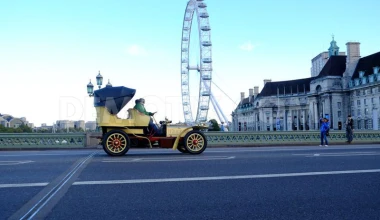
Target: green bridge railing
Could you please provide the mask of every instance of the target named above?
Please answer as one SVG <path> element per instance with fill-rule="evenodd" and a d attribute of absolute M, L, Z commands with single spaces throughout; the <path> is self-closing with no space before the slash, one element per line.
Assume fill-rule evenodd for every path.
<path fill-rule="evenodd" d="M 209 147 L 210 146 L 242 146 L 246 145 L 255 146 L 271 145 L 275 146 L 288 145 L 319 145 L 320 141 L 320 133 L 317 131 L 293 131 L 285 132 L 279 131 L 281 132 L 205 132 Z M 48 133 L 0 133 L 0 149 L 25 148 L 77 148 L 94 147 L 98 145 L 98 140 L 94 137 L 101 135 L 98 133 L 58 133 L 54 134 Z M 366 130 L 354 131 L 354 143 L 359 144 L 380 144 L 380 131 Z M 346 140 L 345 133 L 344 131 L 331 131 L 328 139 L 330 145 L 339 144 L 344 144 Z"/>
<path fill-rule="evenodd" d="M 56 134 L 48 133 L 0 133 L 0 149 L 3 148 L 83 148 L 87 146 L 87 142 L 86 133 L 54 133 Z"/>
<path fill-rule="evenodd" d="M 226 146 L 249 145 L 255 146 L 272 145 L 320 145 L 320 131 L 280 131 L 278 132 L 205 132 L 209 145 L 214 146 Z M 354 139 L 353 143 L 369 144 L 374 143 L 380 143 L 380 131 L 367 130 L 354 131 Z M 330 135 L 328 138 L 329 144 L 344 144 L 346 141 L 346 136 L 345 131 L 330 131 Z"/>

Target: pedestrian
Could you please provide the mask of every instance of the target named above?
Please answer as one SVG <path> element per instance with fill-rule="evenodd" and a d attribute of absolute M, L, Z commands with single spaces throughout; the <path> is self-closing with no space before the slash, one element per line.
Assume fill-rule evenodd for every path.
<path fill-rule="evenodd" d="M 352 142 L 353 138 L 353 129 L 354 131 L 353 123 L 354 123 L 352 118 L 351 115 L 348 115 L 346 122 L 346 136 L 347 140 L 346 142 L 350 144 Z"/>
<path fill-rule="evenodd" d="M 324 118 L 320 121 L 322 121 L 320 129 L 321 144 L 318 146 L 323 146 L 323 145 L 325 141 L 325 147 L 329 147 L 328 146 L 327 134 L 329 130 L 329 126 L 328 119 L 326 118 Z"/>

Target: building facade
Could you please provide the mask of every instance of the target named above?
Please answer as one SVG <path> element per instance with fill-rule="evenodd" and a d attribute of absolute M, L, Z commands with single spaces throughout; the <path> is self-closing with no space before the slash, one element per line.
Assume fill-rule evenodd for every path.
<path fill-rule="evenodd" d="M 237 131 L 280 131 L 303 130 L 318 130 L 320 117 L 325 117 L 329 119 L 331 128 L 339 130 L 344 128 L 347 115 L 351 114 L 355 121 L 355 129 L 371 129 L 376 130 L 380 129 L 379 107 L 380 103 L 380 52 L 361 58 L 360 53 L 360 42 L 350 42 L 346 43 L 347 54 L 340 52 L 335 40 L 333 38 L 328 52 L 324 52 L 313 58 L 310 78 L 273 82 L 269 80 L 264 80 L 264 86 L 259 94 L 258 87 L 249 90 L 248 98 L 241 92 L 241 100 L 237 107 L 232 114 L 232 130 Z M 327 59 L 323 57 L 328 55 Z"/>
<path fill-rule="evenodd" d="M 8 128 L 17 128 L 21 126 L 22 125 L 26 125 L 33 129 L 34 125 L 34 124 L 27 121 L 25 117 L 17 118 L 14 117 L 10 115 L 6 114 L 0 114 L 0 125 L 1 125 Z"/>

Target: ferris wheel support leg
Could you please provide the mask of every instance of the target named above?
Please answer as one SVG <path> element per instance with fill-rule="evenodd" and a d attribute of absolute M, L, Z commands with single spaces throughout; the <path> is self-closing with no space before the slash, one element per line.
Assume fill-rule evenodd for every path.
<path fill-rule="evenodd" d="M 214 96 L 213 95 L 212 93 L 211 96 L 211 97 L 214 101 L 218 109 L 222 115 L 225 121 L 225 123 L 228 123 L 228 119 L 223 112 L 217 101 L 216 101 Z"/>
<path fill-rule="evenodd" d="M 220 109 L 218 109 L 218 108 L 215 102 L 216 102 L 213 96 L 211 96 L 211 101 L 216 113 L 217 113 L 217 115 L 220 121 L 223 122 L 224 119 L 223 118 L 220 113 Z"/>

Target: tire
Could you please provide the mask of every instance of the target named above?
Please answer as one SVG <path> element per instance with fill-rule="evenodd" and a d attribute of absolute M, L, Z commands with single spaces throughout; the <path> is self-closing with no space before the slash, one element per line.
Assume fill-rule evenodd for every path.
<path fill-rule="evenodd" d="M 188 153 L 193 154 L 199 154 L 203 152 L 207 147 L 207 140 L 202 132 L 197 130 L 192 130 L 186 134 L 183 140 L 183 143 L 184 147 Z"/>
<path fill-rule="evenodd" d="M 179 151 L 182 153 L 189 153 L 186 148 L 182 145 L 180 146 L 178 146 L 177 149 Z"/>
<path fill-rule="evenodd" d="M 125 155 L 128 151 L 131 145 L 130 140 L 128 136 L 124 131 L 118 130 L 112 130 L 104 135 L 103 141 L 103 148 L 106 153 L 111 156 L 120 156 Z"/>

